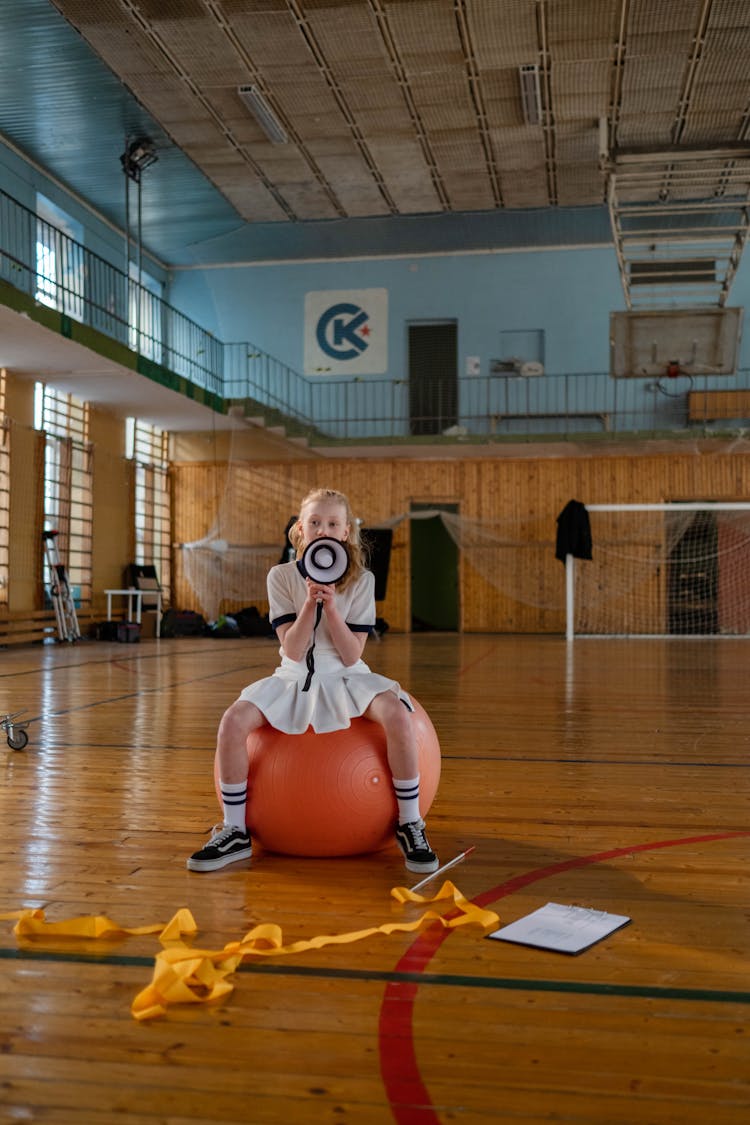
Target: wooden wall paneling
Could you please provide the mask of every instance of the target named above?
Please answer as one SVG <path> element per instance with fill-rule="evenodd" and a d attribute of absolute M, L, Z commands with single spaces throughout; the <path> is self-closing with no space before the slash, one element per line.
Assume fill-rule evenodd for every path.
<path fill-rule="evenodd" d="M 12 421 L 10 435 L 11 449 L 9 585 L 8 594 L 8 607 L 10 611 L 42 610 L 44 601 L 42 568 L 43 554 L 40 536 L 43 511 L 44 435 L 30 427 Z"/>
<path fill-rule="evenodd" d="M 722 391 L 693 391 L 688 393 L 688 421 L 712 421 L 722 419 L 747 419 L 750 414 L 750 392 L 739 390 L 726 390 Z"/>
<path fill-rule="evenodd" d="M 91 412 L 91 438 L 94 448 L 92 554 L 92 606 L 102 618 L 106 608 L 106 599 L 103 591 L 107 588 L 117 588 L 123 586 L 125 566 L 135 560 L 135 486 L 136 468 L 135 461 L 124 456 L 122 431 L 124 427 L 121 419 L 100 410 Z"/>
<path fill-rule="evenodd" d="M 460 566 L 461 627 L 469 631 L 560 633 L 564 627 L 564 571 L 554 554 L 557 516 L 570 498 L 590 503 L 743 498 L 750 494 L 750 459 L 746 452 L 709 444 L 706 448 L 676 446 L 674 452 L 573 455 L 566 457 L 491 457 L 461 460 L 371 459 L 344 461 L 338 458 L 283 463 L 233 464 L 240 504 L 239 526 L 250 542 L 279 542 L 292 508 L 312 486 L 336 487 L 348 494 L 356 514 L 372 525 L 408 512 L 412 501 L 458 502 L 462 516 L 493 524 L 508 523 L 522 545 L 495 551 L 505 581 L 501 583 L 462 558 Z M 224 492 L 220 466 L 175 465 L 175 538 L 178 542 L 200 537 L 210 527 L 218 492 Z M 387 595 L 377 610 L 395 631 L 409 630 L 409 520 L 395 526 Z M 642 611 L 649 620 L 664 613 L 664 577 L 654 581 Z M 176 567 L 177 596 L 189 607 L 192 593 L 181 585 Z"/>

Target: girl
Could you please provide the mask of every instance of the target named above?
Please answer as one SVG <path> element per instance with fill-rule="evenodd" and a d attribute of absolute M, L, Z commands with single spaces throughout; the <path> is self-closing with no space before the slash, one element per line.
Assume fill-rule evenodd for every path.
<path fill-rule="evenodd" d="M 250 733 L 267 723 L 292 735 L 304 732 L 310 725 L 319 734 L 348 727 L 352 718 L 361 715 L 381 724 L 386 734 L 388 760 L 398 807 L 395 837 L 410 871 L 433 873 L 440 863 L 428 842 L 419 810 L 418 753 L 411 719 L 412 703 L 396 682 L 371 672 L 360 656 L 375 620 L 374 575 L 365 568 L 359 529 L 346 496 L 332 489 L 314 489 L 305 498 L 289 535 L 298 558 L 272 567 L 267 577 L 269 617 L 281 644 L 281 663 L 272 676 L 248 685 L 224 714 L 219 725 L 216 750 L 224 823 L 216 828 L 207 844 L 187 860 L 189 870 L 201 872 L 214 870 L 251 856 L 252 846 L 246 823 L 248 764 L 246 742 Z M 349 567 L 335 587 L 306 577 L 301 559 L 306 547 L 322 535 L 344 543 Z"/>

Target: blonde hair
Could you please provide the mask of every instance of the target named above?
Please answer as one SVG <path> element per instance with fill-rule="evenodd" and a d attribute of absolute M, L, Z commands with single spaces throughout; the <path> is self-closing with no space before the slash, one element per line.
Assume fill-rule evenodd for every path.
<path fill-rule="evenodd" d="M 348 497 L 340 491 L 320 487 L 313 489 L 304 497 L 299 506 L 299 516 L 289 532 L 289 538 L 295 549 L 297 560 L 303 555 L 305 545 L 300 525 L 303 509 L 310 503 L 321 502 L 340 504 L 344 509 L 346 522 L 348 526 L 348 537 L 343 543 L 349 559 L 349 566 L 345 575 L 337 584 L 337 589 L 344 589 L 358 578 L 367 567 L 367 552 L 360 535 L 359 525 L 353 513 Z"/>

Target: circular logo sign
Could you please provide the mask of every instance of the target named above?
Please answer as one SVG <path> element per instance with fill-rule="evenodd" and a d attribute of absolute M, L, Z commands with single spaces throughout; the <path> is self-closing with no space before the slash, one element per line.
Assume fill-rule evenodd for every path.
<path fill-rule="evenodd" d="M 340 361 L 354 359 L 363 353 L 368 348 L 370 331 L 368 313 L 358 305 L 346 302 L 341 302 L 331 306 L 323 312 L 318 321 L 316 329 L 316 338 L 318 345 L 323 352 L 332 358 Z"/>

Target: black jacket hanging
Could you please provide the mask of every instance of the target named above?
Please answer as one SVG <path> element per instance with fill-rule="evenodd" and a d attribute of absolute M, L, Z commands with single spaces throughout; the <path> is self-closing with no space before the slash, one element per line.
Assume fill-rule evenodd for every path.
<path fill-rule="evenodd" d="M 571 499 L 557 517 L 556 558 L 564 562 L 568 554 L 578 558 L 592 559 L 592 541 L 588 511 L 582 502 Z"/>

